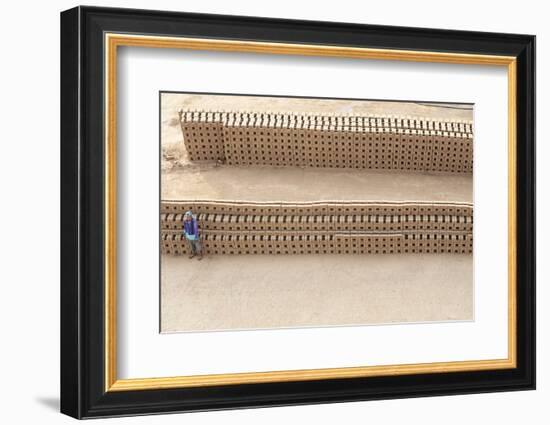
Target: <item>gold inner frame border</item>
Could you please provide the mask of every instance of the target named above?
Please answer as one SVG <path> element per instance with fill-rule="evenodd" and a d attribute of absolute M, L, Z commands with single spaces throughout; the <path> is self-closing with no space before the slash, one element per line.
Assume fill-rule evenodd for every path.
<path fill-rule="evenodd" d="M 105 391 L 127 391 L 263 383 L 404 375 L 427 373 L 442 373 L 506 369 L 515 368 L 517 364 L 516 341 L 517 322 L 516 317 L 516 260 L 517 246 L 516 223 L 516 91 L 517 81 L 515 56 L 505 56 L 383 49 L 283 43 L 136 35 L 106 33 L 104 37 L 105 57 L 104 69 L 105 119 L 104 145 L 105 149 L 105 259 L 104 287 L 105 291 L 105 354 L 105 364 L 104 375 Z M 184 376 L 117 379 L 116 268 L 116 143 L 117 53 L 120 46 L 134 47 L 161 48 L 313 56 L 417 62 L 504 66 L 508 73 L 508 357 L 503 359 L 441 362 L 370 366 L 254 372 Z"/>

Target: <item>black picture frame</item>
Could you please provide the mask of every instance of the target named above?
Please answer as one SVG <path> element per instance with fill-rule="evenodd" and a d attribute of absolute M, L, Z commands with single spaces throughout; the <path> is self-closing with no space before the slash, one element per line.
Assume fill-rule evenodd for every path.
<path fill-rule="evenodd" d="M 77 7 L 61 12 L 61 412 L 76 418 L 82 418 L 306 404 L 535 389 L 535 36 L 307 21 L 140 10 L 87 7 Z M 390 49 L 514 56 L 517 61 L 517 307 L 517 367 L 511 369 L 285 382 L 113 392 L 105 391 L 104 254 L 104 210 L 105 154 L 102 142 L 104 133 L 104 32 L 151 34 L 180 37 L 190 37 Z"/>

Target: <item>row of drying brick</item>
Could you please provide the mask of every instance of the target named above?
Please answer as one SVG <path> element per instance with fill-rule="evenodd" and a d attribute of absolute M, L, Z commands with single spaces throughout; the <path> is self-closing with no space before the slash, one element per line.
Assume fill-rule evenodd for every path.
<path fill-rule="evenodd" d="M 248 122 L 230 122 L 226 123 L 216 122 L 182 122 L 181 127 L 190 132 L 194 133 L 198 133 L 206 131 L 214 131 L 218 132 L 222 129 L 226 129 L 239 132 L 247 129 L 254 134 L 259 135 L 268 133 L 277 134 L 288 132 L 294 133 L 302 131 L 307 132 L 317 132 L 327 134 L 344 134 L 348 136 L 356 134 L 404 135 L 419 136 L 423 137 L 432 136 L 439 136 L 455 138 L 473 139 L 473 133 L 459 128 L 454 129 L 440 128 L 436 129 L 430 128 L 412 128 L 389 126 L 361 126 L 333 124 L 324 124 L 300 122 L 279 122 L 274 125 L 272 123 Z"/>
<path fill-rule="evenodd" d="M 292 232 L 315 231 L 420 231 L 428 230 L 439 231 L 460 231 L 471 232 L 473 227 L 473 216 L 439 215 L 335 215 L 331 216 L 281 215 L 276 216 L 215 214 L 202 213 L 197 215 L 200 231 L 273 231 Z M 183 214 L 161 214 L 161 229 L 166 230 L 181 231 L 183 224 Z"/>
<path fill-rule="evenodd" d="M 228 126 L 238 126 L 281 127 L 296 126 L 321 127 L 336 127 L 386 129 L 427 130 L 467 133 L 471 134 L 473 129 L 472 122 L 464 120 L 436 120 L 420 117 L 400 116 L 364 115 L 343 114 L 283 113 L 263 113 L 243 111 L 224 112 L 210 111 L 187 111 L 179 110 L 180 123 L 205 123 L 220 124 Z"/>
<path fill-rule="evenodd" d="M 195 214 L 216 214 L 246 216 L 411 216 L 450 216 L 473 217 L 473 204 L 457 202 L 417 202 L 398 201 L 376 202 L 344 201 L 322 201 L 293 203 L 289 202 L 277 202 L 225 201 L 191 200 L 182 201 L 165 200 L 161 202 L 160 210 L 161 214 L 183 214 L 187 211 L 191 211 Z M 171 218 L 179 220 L 181 216 Z"/>
<path fill-rule="evenodd" d="M 314 167 L 383 169 L 421 171 L 472 172 L 473 162 L 473 144 L 470 138 L 435 135 L 384 134 L 380 133 L 371 134 L 343 131 L 300 130 L 239 127 L 222 127 L 216 124 L 182 125 L 184 141 L 190 160 L 195 161 L 221 161 L 231 165 L 307 166 Z"/>
<path fill-rule="evenodd" d="M 473 249 L 473 240 L 471 234 L 437 234 L 409 235 L 397 234 L 345 235 L 252 235 L 241 234 L 235 235 L 208 234 L 201 237 L 202 248 L 205 254 L 352 254 L 444 253 L 452 253 L 471 254 Z M 162 234 L 161 249 L 164 254 L 175 255 L 188 254 L 191 250 L 182 234 Z"/>
<path fill-rule="evenodd" d="M 257 132 L 248 128 L 223 129 L 223 159 L 230 165 L 304 166 L 325 168 L 356 168 L 419 171 L 472 172 L 473 162 L 473 145 L 470 139 L 435 136 L 422 136 L 348 133 L 299 130 L 293 131 L 289 130 L 279 131 L 267 130 Z M 188 143 L 190 157 L 198 160 L 219 158 L 222 149 L 209 139 L 199 137 L 187 136 L 194 143 Z"/>
<path fill-rule="evenodd" d="M 225 137 L 223 124 L 217 123 L 191 124 L 182 123 L 181 127 L 184 143 L 188 156 L 191 161 L 226 161 Z"/>

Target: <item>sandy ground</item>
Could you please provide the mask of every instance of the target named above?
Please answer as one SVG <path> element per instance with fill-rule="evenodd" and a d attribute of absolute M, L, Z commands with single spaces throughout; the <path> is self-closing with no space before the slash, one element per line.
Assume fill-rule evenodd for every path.
<path fill-rule="evenodd" d="M 163 332 L 284 327 L 292 327 L 459 320 L 473 320 L 472 255 L 421 254 L 409 255 L 391 255 L 209 256 L 200 262 L 186 257 L 162 256 L 161 281 L 161 328 Z M 400 200 L 472 202 L 473 176 L 435 173 L 416 173 L 288 167 L 236 167 L 189 163 L 183 142 L 177 114 L 177 109 L 325 112 L 416 116 L 437 119 L 473 120 L 471 105 L 435 105 L 399 102 L 362 101 L 358 102 L 293 99 L 163 94 L 161 110 L 161 198 L 178 200 L 307 201 L 330 200 Z"/>
<path fill-rule="evenodd" d="M 473 320 L 472 256 L 468 255 L 399 254 L 395 255 L 368 255 L 234 256 L 211 256 L 199 261 L 185 257 L 166 256 L 162 258 L 162 279 L 161 296 L 162 332 L 319 326 L 455 320 Z"/>
<path fill-rule="evenodd" d="M 236 167 L 205 165 L 186 167 L 162 174 L 161 189 L 163 200 L 204 199 L 254 201 L 297 201 L 338 200 L 377 200 L 400 201 L 443 201 L 472 202 L 472 175 L 462 174 L 414 174 L 399 172 L 347 169 L 328 169 L 285 167 Z"/>
<path fill-rule="evenodd" d="M 451 119 L 472 120 L 472 104 L 442 104 L 430 103 L 385 101 L 375 100 L 347 100 L 295 98 L 258 96 L 210 95 L 175 93 L 162 93 L 162 104 L 166 111 L 172 110 L 176 112 L 179 108 L 191 110 L 215 110 L 219 111 L 240 110 L 281 113 L 286 112 L 306 112 L 356 114 L 403 115 L 439 119 Z"/>

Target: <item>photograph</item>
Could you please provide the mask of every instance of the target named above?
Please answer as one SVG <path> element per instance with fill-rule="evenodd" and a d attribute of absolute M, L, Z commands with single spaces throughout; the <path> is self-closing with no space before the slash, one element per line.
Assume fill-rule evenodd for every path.
<path fill-rule="evenodd" d="M 431 102 L 427 100 L 382 100 L 161 91 L 159 95 L 160 121 L 160 329 L 162 333 L 373 325 L 474 320 L 473 241 L 474 198 L 473 194 L 474 104 Z"/>

